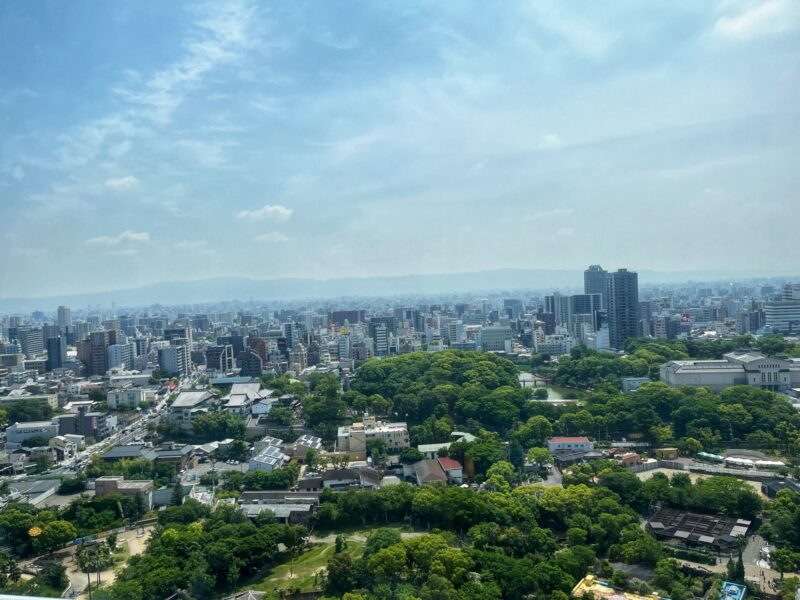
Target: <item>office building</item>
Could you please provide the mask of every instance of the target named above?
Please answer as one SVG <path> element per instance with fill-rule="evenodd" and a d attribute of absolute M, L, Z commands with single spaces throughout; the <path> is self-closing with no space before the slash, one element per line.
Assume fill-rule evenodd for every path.
<path fill-rule="evenodd" d="M 47 339 L 47 357 L 46 370 L 51 371 L 62 368 L 66 358 L 66 353 L 67 345 L 65 336 L 58 336 Z"/>
<path fill-rule="evenodd" d="M 639 337 L 640 333 L 638 282 L 638 274 L 623 268 L 615 272 L 609 273 L 607 279 L 607 316 L 609 328 L 609 339 L 611 347 L 620 350 L 624 349 L 626 341 L 633 338 Z"/>
<path fill-rule="evenodd" d="M 593 265 L 584 271 L 584 294 L 600 294 L 601 298 L 601 308 L 607 308 L 608 304 L 607 299 L 607 281 L 608 273 L 599 265 Z"/>
<path fill-rule="evenodd" d="M 480 332 L 480 350 L 490 352 L 510 352 L 512 341 L 512 329 L 508 326 L 504 326 L 498 325 L 496 326 L 490 326 L 482 328 Z"/>
<path fill-rule="evenodd" d="M 253 350 L 245 350 L 240 355 L 238 360 L 240 368 L 240 375 L 248 377 L 262 377 L 264 366 L 264 362 L 260 356 Z"/>
<path fill-rule="evenodd" d="M 570 312 L 570 296 L 565 296 L 555 291 L 552 295 L 545 296 L 544 301 L 544 312 L 554 314 L 555 324 L 561 326 L 567 326 L 569 322 Z"/>
<path fill-rule="evenodd" d="M 57 310 L 57 324 L 61 329 L 72 326 L 72 322 L 71 311 L 68 307 L 63 306 L 59 306 Z"/>
<path fill-rule="evenodd" d="M 99 375 L 105 375 L 109 368 L 108 363 L 108 347 L 111 343 L 111 332 L 103 330 L 91 331 L 88 338 L 77 343 L 78 358 L 86 367 L 86 373 L 88 376 Z M 114 335 L 114 344 L 116 341 L 116 336 Z"/>
<path fill-rule="evenodd" d="M 387 326 L 383 321 L 378 323 L 370 323 L 370 330 L 373 341 L 374 353 L 378 356 L 387 356 L 389 352 L 389 332 Z"/>
<path fill-rule="evenodd" d="M 109 369 L 122 367 L 127 370 L 132 370 L 134 367 L 134 360 L 136 353 L 136 345 L 132 342 L 125 341 L 120 343 L 109 345 L 107 352 L 107 363 Z"/>
<path fill-rule="evenodd" d="M 171 345 L 163 348 L 159 348 L 158 353 L 158 357 L 159 369 L 170 375 L 175 375 L 182 376 L 188 374 L 190 366 L 187 356 L 187 350 L 185 346 L 181 345 Z"/>
<path fill-rule="evenodd" d="M 16 340 L 20 343 L 21 352 L 28 358 L 33 358 L 44 352 L 44 342 L 43 331 L 41 328 L 29 327 L 18 327 L 16 330 Z"/>
<path fill-rule="evenodd" d="M 227 344 L 223 345 L 211 346 L 206 349 L 206 365 L 207 369 L 216 371 L 225 372 L 232 370 L 235 365 L 233 345 Z"/>
<path fill-rule="evenodd" d="M 765 323 L 765 329 L 771 332 L 775 332 L 790 335 L 795 335 L 800 333 L 800 284 L 791 284 L 784 287 L 780 301 L 765 302 L 763 308 Z"/>

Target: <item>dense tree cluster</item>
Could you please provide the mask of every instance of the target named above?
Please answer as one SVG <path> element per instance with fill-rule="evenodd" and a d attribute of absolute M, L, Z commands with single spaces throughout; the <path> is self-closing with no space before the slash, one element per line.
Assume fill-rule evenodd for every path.
<path fill-rule="evenodd" d="M 559 358 L 553 379 L 558 385 L 588 389 L 607 384 L 618 390 L 621 378 L 630 376 L 647 377 L 657 381 L 661 364 L 671 360 L 702 359 L 721 359 L 725 353 L 738 349 L 754 349 L 771 356 L 779 355 L 800 356 L 800 345 L 796 345 L 777 335 L 768 335 L 757 340 L 750 336 L 740 336 L 736 338 L 723 340 L 701 340 L 697 339 L 677 340 L 655 340 L 643 338 L 629 340 L 626 344 L 626 355 L 620 357 L 611 352 L 590 350 L 584 346 L 574 347 L 569 356 Z M 542 365 L 538 362 L 531 366 L 536 370 Z"/>
<path fill-rule="evenodd" d="M 372 598 L 416 596 L 423 598 L 520 598 L 530 594 L 569 593 L 577 580 L 602 556 L 654 566 L 665 557 L 661 545 L 639 527 L 638 513 L 606 486 L 578 484 L 563 488 L 525 485 L 496 492 L 437 486 L 415 487 L 400 485 L 377 491 L 358 491 L 324 495 L 322 506 L 315 516 L 316 525 L 324 529 L 407 520 L 421 527 L 439 529 L 449 533 L 401 539 L 396 531 L 377 529 L 369 536 L 363 557 L 357 561 L 337 553 L 329 564 L 328 591 L 338 594 L 350 593 Z M 502 473 L 512 467 L 501 465 L 489 478 L 506 477 Z M 566 538 L 566 548 L 559 550 L 554 533 Z M 458 534 L 462 543 L 457 548 L 452 534 Z M 469 576 L 470 572 L 480 573 L 480 578 Z"/>
<path fill-rule="evenodd" d="M 146 553 L 132 558 L 113 585 L 95 594 L 97 600 L 163 600 L 180 589 L 188 591 L 188 596 L 197 600 L 209 599 L 234 586 L 242 579 L 270 566 L 279 554 L 279 543 L 288 547 L 301 547 L 305 542 L 305 529 L 276 524 L 269 513 L 253 522 L 233 507 L 222 507 L 211 513 L 208 508 L 190 500 L 180 506 L 170 507 L 160 514 L 158 526 L 153 534 Z"/>
<path fill-rule="evenodd" d="M 383 413 L 407 422 L 412 426 L 411 433 L 415 442 L 439 441 L 457 426 L 477 431 L 480 427 L 506 433 L 516 422 L 528 418 L 530 391 L 519 387 L 517 379 L 517 369 L 511 361 L 488 353 L 449 350 L 437 353 L 412 353 L 396 357 L 367 361 L 359 370 L 351 386 L 352 392 L 344 397 L 351 407 L 362 410 L 378 405 Z"/>

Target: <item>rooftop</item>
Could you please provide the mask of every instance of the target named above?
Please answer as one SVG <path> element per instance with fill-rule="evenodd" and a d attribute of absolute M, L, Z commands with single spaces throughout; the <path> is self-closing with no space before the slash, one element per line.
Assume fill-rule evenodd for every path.
<path fill-rule="evenodd" d="M 207 391 L 185 391 L 180 392 L 172 404 L 172 408 L 191 408 L 201 404 L 213 398 L 213 394 Z"/>

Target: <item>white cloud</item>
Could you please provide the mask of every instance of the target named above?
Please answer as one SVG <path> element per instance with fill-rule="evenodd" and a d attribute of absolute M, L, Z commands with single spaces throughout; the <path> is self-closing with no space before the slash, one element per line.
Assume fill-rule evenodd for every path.
<path fill-rule="evenodd" d="M 215 250 L 208 247 L 208 240 L 183 240 L 173 243 L 175 249 L 187 251 L 205 256 L 211 256 L 216 254 Z"/>
<path fill-rule="evenodd" d="M 562 141 L 560 137 L 556 134 L 550 133 L 541 136 L 539 140 L 539 148 L 545 150 L 553 150 L 558 149 L 562 147 Z"/>
<path fill-rule="evenodd" d="M 135 256 L 139 255 L 140 251 L 136 248 L 124 248 L 126 249 L 115 250 L 106 252 L 107 255 L 112 256 L 117 256 L 126 257 Z"/>
<path fill-rule="evenodd" d="M 290 238 L 280 232 L 274 231 L 259 235 L 255 239 L 261 241 L 273 242 L 278 243 L 284 243 L 290 241 Z"/>
<path fill-rule="evenodd" d="M 234 62 L 239 59 L 243 51 L 252 45 L 251 30 L 257 15 L 257 5 L 245 0 L 233 0 L 224 3 L 220 2 L 210 3 L 204 7 L 210 12 L 194 24 L 198 29 L 183 45 L 186 52 L 183 58 L 155 73 L 137 88 L 119 88 L 116 93 L 141 108 L 141 116 L 161 124 L 169 123 L 175 110 L 183 103 L 188 94 L 200 84 L 204 76 L 217 67 Z"/>
<path fill-rule="evenodd" d="M 555 209 L 528 214 L 523 218 L 527 221 L 538 221 L 568 216 L 572 214 L 573 210 L 569 208 L 555 208 Z"/>
<path fill-rule="evenodd" d="M 24 178 L 25 174 L 24 170 L 20 165 L 16 165 L 11 171 L 11 177 L 16 180 L 18 181 Z"/>
<path fill-rule="evenodd" d="M 130 230 L 126 230 L 116 236 L 102 236 L 88 239 L 85 243 L 95 245 L 103 245 L 107 246 L 118 245 L 125 242 L 146 242 L 150 240 L 150 234 L 147 232 L 135 232 Z"/>
<path fill-rule="evenodd" d="M 556 235 L 559 236 L 571 236 L 575 234 L 576 233 L 575 229 L 571 228 L 561 228 L 556 231 Z"/>
<path fill-rule="evenodd" d="M 259 209 L 253 210 L 245 210 L 241 211 L 236 214 L 237 218 L 242 219 L 265 220 L 270 220 L 278 222 L 284 222 L 289 220 L 293 213 L 293 209 L 280 205 L 269 205 L 269 204 Z"/>
<path fill-rule="evenodd" d="M 109 149 L 108 154 L 113 158 L 119 158 L 126 154 L 130 149 L 132 144 L 130 140 L 124 140 L 117 144 L 112 145 Z"/>
<path fill-rule="evenodd" d="M 138 185 L 139 181 L 136 177 L 129 175 L 121 177 L 107 179 L 104 183 L 106 187 L 115 190 L 124 190 L 129 189 Z"/>
<path fill-rule="evenodd" d="M 800 28 L 800 3 L 796 0 L 767 0 L 734 16 L 724 16 L 718 19 L 714 26 L 714 32 L 723 36 L 740 40 L 748 40 L 758 36 L 782 33 Z"/>

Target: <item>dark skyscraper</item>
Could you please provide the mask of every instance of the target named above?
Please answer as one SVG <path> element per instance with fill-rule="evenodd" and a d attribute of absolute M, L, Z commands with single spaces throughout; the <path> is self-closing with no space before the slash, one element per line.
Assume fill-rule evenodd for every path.
<path fill-rule="evenodd" d="M 593 265 L 584 271 L 584 294 L 601 294 L 601 308 L 605 309 L 608 308 L 607 287 L 608 272 L 603 269 L 600 265 Z"/>
<path fill-rule="evenodd" d="M 46 347 L 48 356 L 46 366 L 46 371 L 52 371 L 63 367 L 64 362 L 66 359 L 66 338 L 63 336 L 58 336 L 56 337 L 51 337 L 47 339 Z"/>
<path fill-rule="evenodd" d="M 618 350 L 624 349 L 625 341 L 640 336 L 638 282 L 638 273 L 630 272 L 625 269 L 621 269 L 607 275 L 607 316 L 609 327 L 609 336 L 610 346 Z"/>

